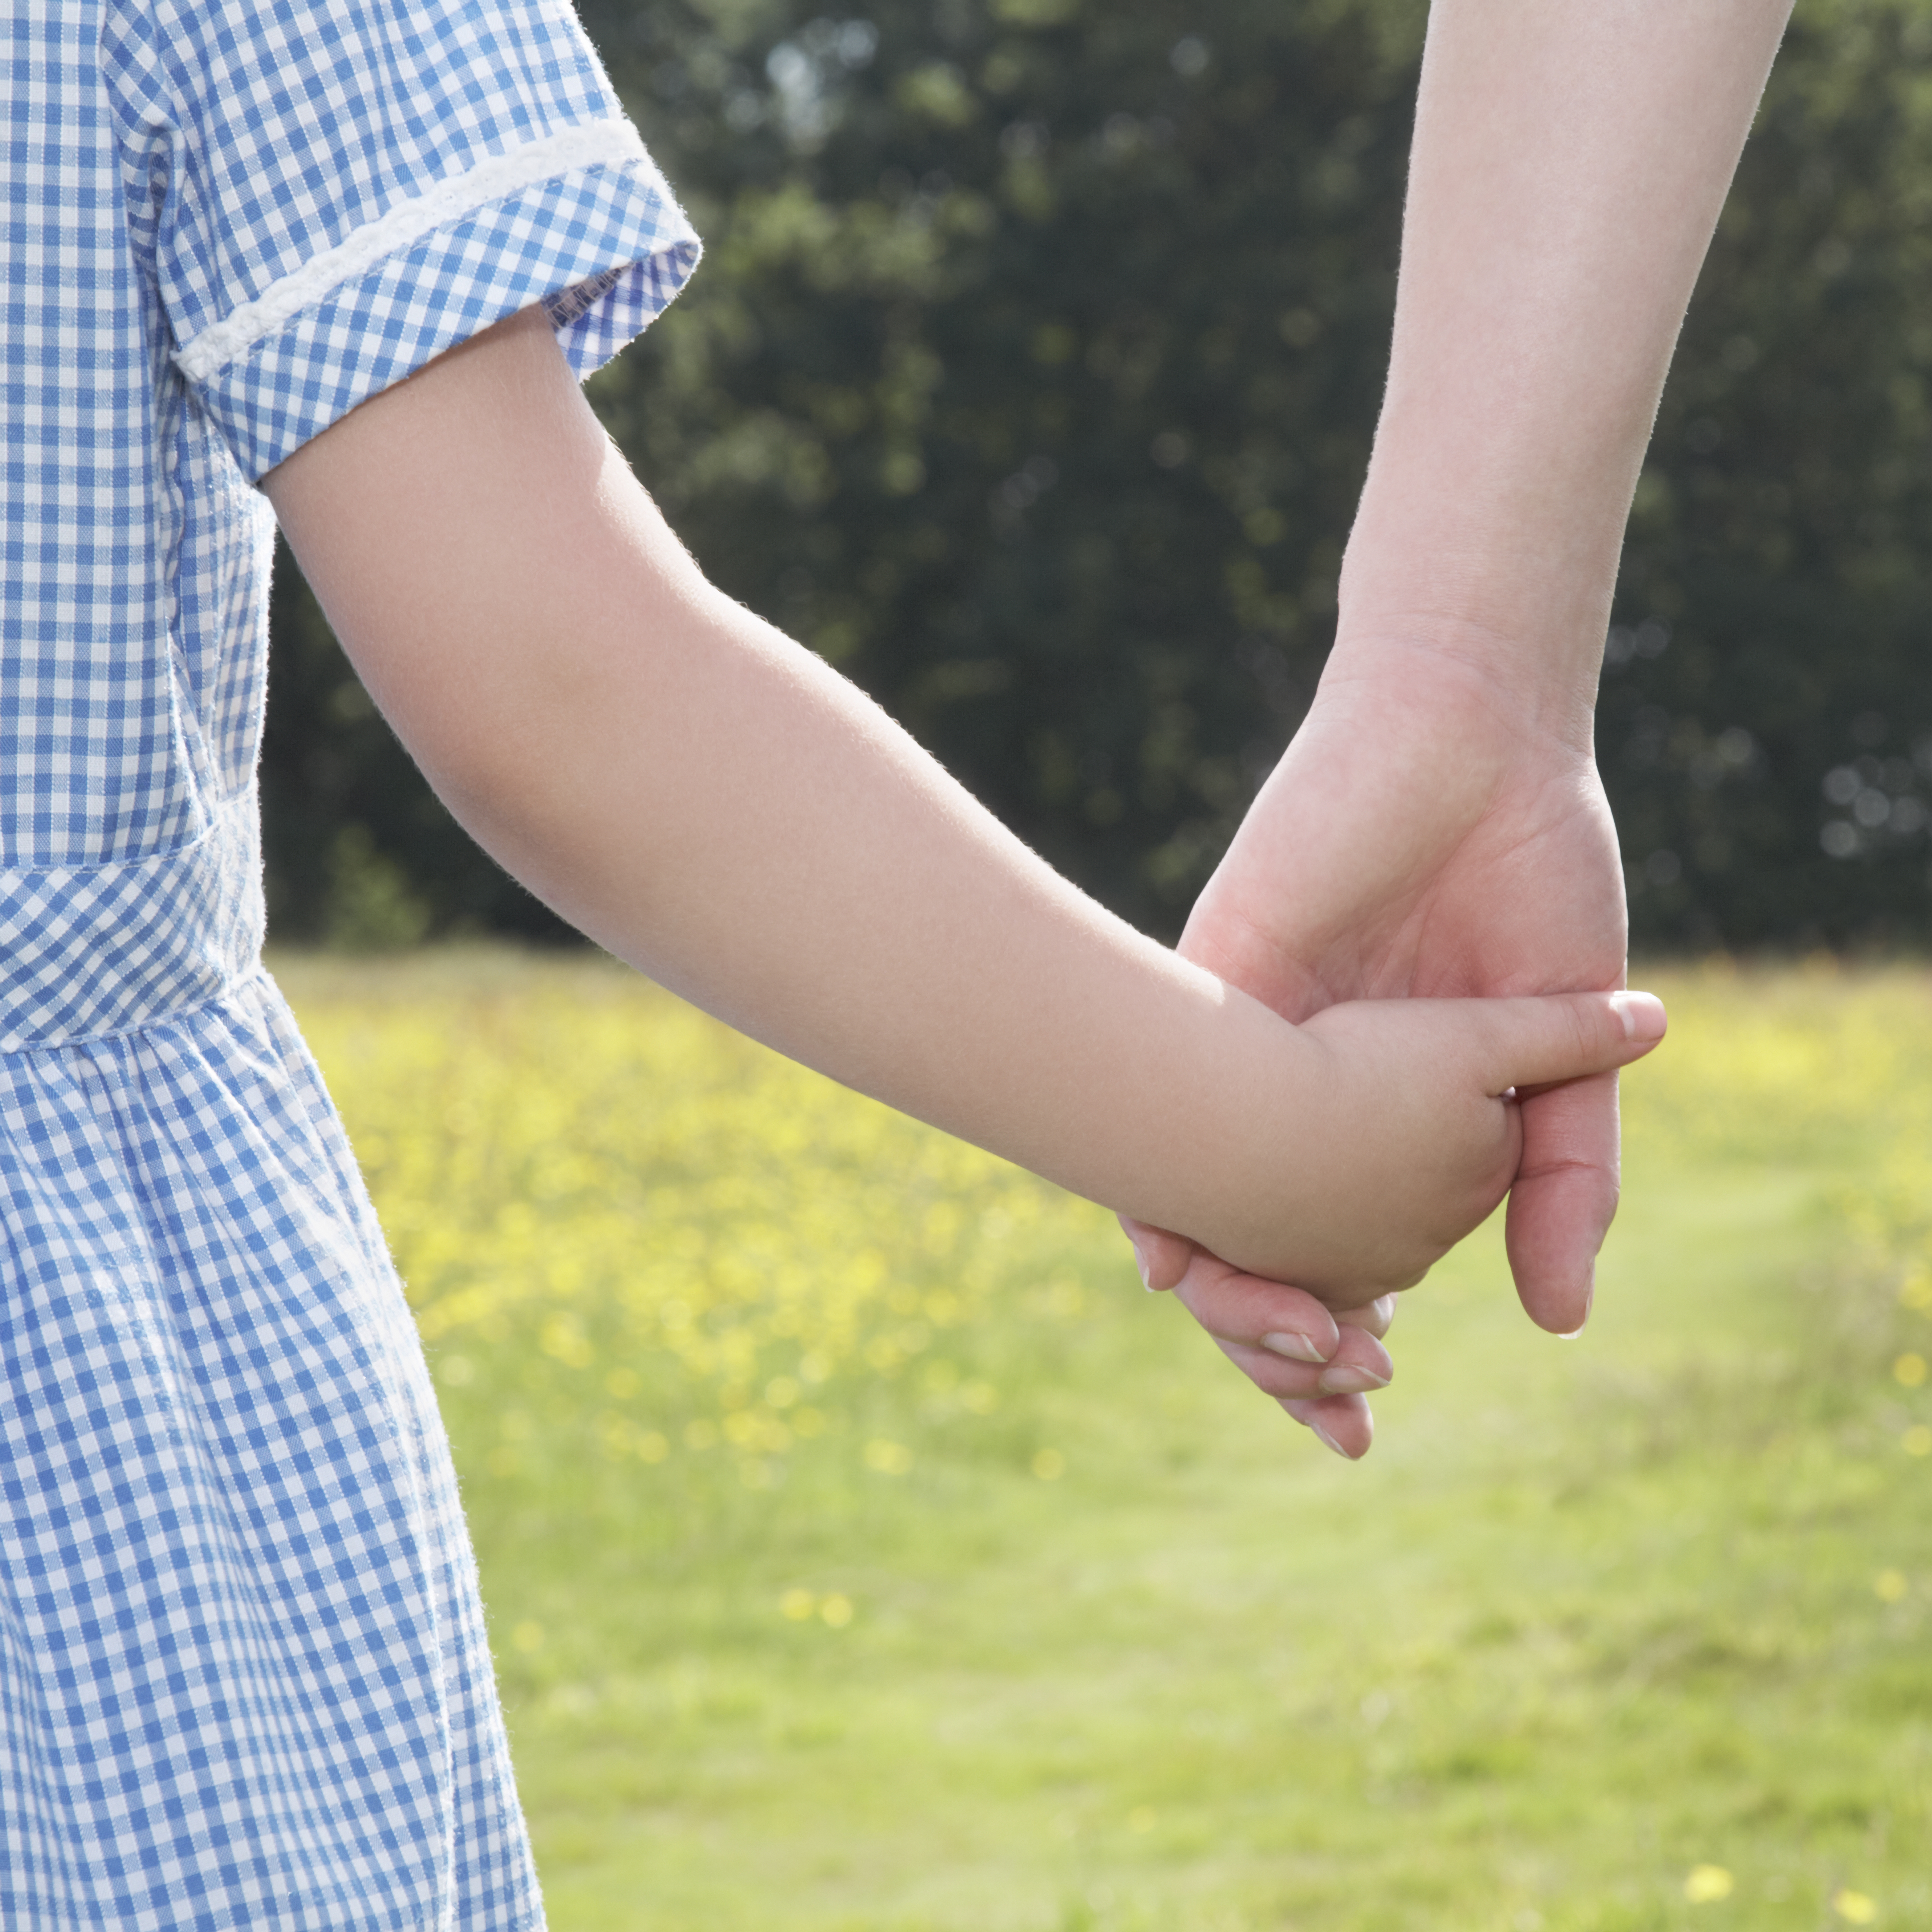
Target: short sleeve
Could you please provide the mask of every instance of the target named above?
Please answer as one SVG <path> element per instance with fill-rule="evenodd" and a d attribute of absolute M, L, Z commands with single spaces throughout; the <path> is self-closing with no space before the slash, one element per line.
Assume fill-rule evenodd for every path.
<path fill-rule="evenodd" d="M 566 0 L 178 0 L 145 12 L 122 48 L 128 116 L 145 124 L 154 188 L 147 230 L 157 296 L 179 367 L 248 477 L 256 478 L 353 407 L 490 323 L 541 302 L 580 376 L 609 358 L 665 306 L 696 266 L 698 241 L 621 106 Z"/>

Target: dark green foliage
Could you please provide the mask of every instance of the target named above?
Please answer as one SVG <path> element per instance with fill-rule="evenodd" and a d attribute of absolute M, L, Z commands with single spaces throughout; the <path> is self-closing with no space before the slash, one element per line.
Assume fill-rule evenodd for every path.
<path fill-rule="evenodd" d="M 709 249 L 692 288 L 592 388 L 604 417 L 705 566 L 724 586 L 849 671 L 1052 860 L 1132 919 L 1170 934 L 1310 696 L 1333 629 L 1334 578 L 1380 395 L 1421 7 L 1401 1 L 877 0 L 861 18 L 818 14 L 806 0 L 587 0 L 586 22 Z M 1813 0 L 1787 48 L 1691 316 L 1635 516 L 1604 687 L 1600 746 L 1630 858 L 1639 939 L 1699 944 L 1922 938 L 1932 922 L 1924 795 L 1932 800 L 1932 614 L 1915 558 L 1932 502 L 1925 371 L 1932 362 L 1932 67 L 1925 0 Z M 417 926 L 556 929 L 451 828 L 358 698 L 292 572 L 284 586 L 267 787 L 278 932 L 376 943 Z"/>
<path fill-rule="evenodd" d="M 1056 862 L 1133 918 L 1172 929 L 1307 701 L 1331 632 L 1338 550 L 1358 490 L 1384 357 L 1410 112 L 1409 36 L 1388 46 L 1370 9 L 1010 0 L 990 6 L 887 0 L 860 23 L 770 10 L 723 68 L 702 13 L 676 7 L 592 13 L 637 112 L 715 240 L 694 286 L 601 390 L 613 426 L 704 563 L 724 584 L 847 670 Z"/>
<path fill-rule="evenodd" d="M 1690 314 L 1634 515 L 1600 708 L 1598 745 L 1630 866 L 1634 932 L 1654 944 L 1922 941 L 1932 929 L 1927 809 L 1932 792 L 1932 416 L 1927 388 L 1932 352 L 1932 13 L 1917 0 L 1853 7 L 1827 0 L 1802 8 L 1780 62 Z"/>

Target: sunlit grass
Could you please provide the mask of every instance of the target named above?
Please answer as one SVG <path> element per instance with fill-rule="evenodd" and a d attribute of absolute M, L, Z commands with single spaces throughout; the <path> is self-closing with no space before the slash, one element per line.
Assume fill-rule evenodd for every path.
<path fill-rule="evenodd" d="M 519 1761 L 556 1929 L 1126 1930 L 1931 1926 L 1932 1276 L 1932 982 L 1919 974 L 1670 973 L 1672 1040 L 1627 1080 L 1628 1196 L 1586 1339 L 1552 1343 L 1514 1312 L 1493 1230 L 1478 1235 L 1412 1299 L 1374 1456 L 1345 1468 L 1254 1397 L 1172 1304 L 1141 1294 L 1107 1216 L 777 1061 L 602 962 L 477 952 L 363 964 L 285 961 L 282 970 L 350 1124 L 422 1321 L 464 1477 Z"/>

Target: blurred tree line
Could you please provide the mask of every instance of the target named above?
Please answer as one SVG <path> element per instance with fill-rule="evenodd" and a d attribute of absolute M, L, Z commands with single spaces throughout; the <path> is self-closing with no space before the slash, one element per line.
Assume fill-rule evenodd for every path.
<path fill-rule="evenodd" d="M 1310 699 L 1334 628 L 1335 576 L 1372 435 L 1386 349 L 1423 5 L 1400 0 L 867 0 L 862 14 L 823 13 L 826 0 L 584 0 L 586 24 L 708 248 L 692 287 L 592 388 L 602 416 L 712 576 L 859 680 L 1051 860 L 1133 920 L 1170 936 Z M 1932 0 L 1803 0 L 1688 322 L 1634 515 L 1603 684 L 1599 748 L 1624 842 L 1638 943 L 1700 946 L 1922 940 L 1932 926 Z M 279 937 L 374 945 L 466 928 L 554 934 L 556 922 L 467 844 L 388 736 L 287 561 L 280 571 L 265 784 L 272 922 Z"/>

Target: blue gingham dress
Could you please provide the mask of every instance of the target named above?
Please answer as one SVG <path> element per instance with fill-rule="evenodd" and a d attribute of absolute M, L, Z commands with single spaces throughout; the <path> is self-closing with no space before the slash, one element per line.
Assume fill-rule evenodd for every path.
<path fill-rule="evenodd" d="M 578 370 L 593 368 L 660 310 L 695 263 L 697 245 L 562 0 L 13 0 L 5 22 L 0 413 L 0 1926 L 35 1932 L 98 1927 L 478 1932 L 542 1922 L 455 1486 L 419 1346 L 338 1122 L 274 987 L 263 976 L 256 796 L 272 522 L 254 480 L 352 407 L 488 323 L 541 301 Z"/>

